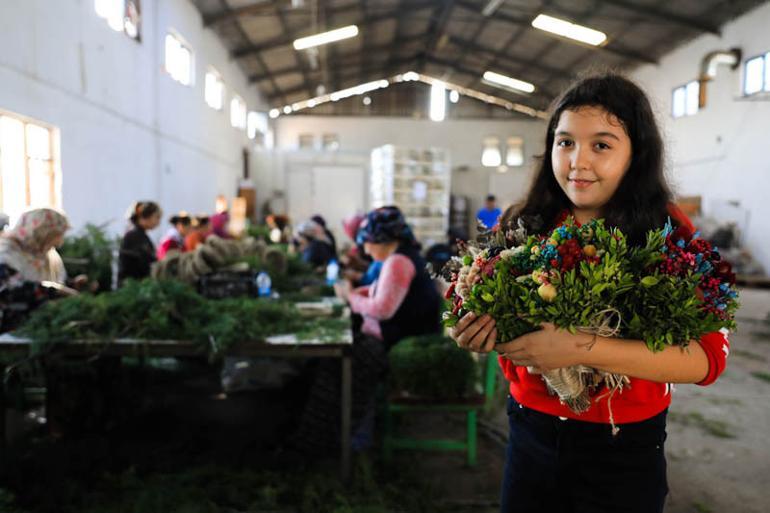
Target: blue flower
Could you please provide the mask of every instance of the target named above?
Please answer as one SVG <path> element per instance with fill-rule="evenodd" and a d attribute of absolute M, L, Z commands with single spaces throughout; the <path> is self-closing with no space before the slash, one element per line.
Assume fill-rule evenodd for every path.
<path fill-rule="evenodd" d="M 686 245 L 684 240 L 682 239 L 680 239 L 677 243 L 676 245 L 681 248 L 684 249 Z"/>
<path fill-rule="evenodd" d="M 669 236 L 673 231 L 673 229 L 670 216 L 669 218 L 668 216 L 665 226 L 664 225 L 663 236 L 665 237 Z"/>

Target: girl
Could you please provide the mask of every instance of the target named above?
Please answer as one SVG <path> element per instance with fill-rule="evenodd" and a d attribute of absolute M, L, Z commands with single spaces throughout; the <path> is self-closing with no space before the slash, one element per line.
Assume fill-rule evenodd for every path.
<path fill-rule="evenodd" d="M 152 263 L 156 261 L 156 255 L 155 248 L 147 233 L 159 225 L 162 212 L 157 203 L 150 201 L 139 201 L 132 207 L 129 219 L 131 223 L 130 228 L 125 234 L 121 242 L 119 253 L 118 283 L 121 284 L 126 278 L 141 279 L 149 276 Z"/>
<path fill-rule="evenodd" d="M 162 260 L 170 250 L 176 250 L 184 253 L 184 240 L 190 231 L 191 219 L 186 212 L 181 212 L 171 217 L 168 222 L 173 226 L 168 231 L 161 241 L 157 251 L 157 259 Z"/>
<path fill-rule="evenodd" d="M 542 330 L 499 344 L 493 318 L 467 314 L 450 333 L 459 346 L 478 352 L 497 351 L 504 375 L 511 382 L 508 409 L 510 432 L 501 498 L 501 512 L 584 512 L 662 512 L 667 490 L 664 448 L 666 415 L 670 400 L 670 383 L 711 384 L 724 369 L 730 344 L 722 333 L 711 333 L 690 344 L 686 351 L 673 346 L 657 353 L 650 352 L 643 341 L 598 337 L 559 330 L 547 323 Z M 571 213 L 580 224 L 598 217 L 623 230 L 633 244 L 643 243 L 646 231 L 661 227 L 669 216 L 678 224 L 694 232 L 691 222 L 672 204 L 663 169 L 663 144 L 647 97 L 634 83 L 613 73 L 579 80 L 556 101 L 546 132 L 546 149 L 529 193 L 522 205 L 501 220 L 503 230 L 521 220 L 531 233 L 545 233 Z M 611 408 L 620 431 L 614 437 L 611 432 L 607 400 L 600 397 L 607 390 L 599 390 L 590 410 L 578 416 L 549 393 L 537 372 L 579 364 L 631 377 L 631 386 L 613 396 Z"/>

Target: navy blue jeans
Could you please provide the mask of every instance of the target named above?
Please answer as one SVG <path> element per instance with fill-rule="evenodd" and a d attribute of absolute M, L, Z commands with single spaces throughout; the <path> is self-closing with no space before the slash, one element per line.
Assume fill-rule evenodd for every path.
<path fill-rule="evenodd" d="M 613 438 L 609 425 L 562 419 L 521 406 L 514 399 L 508 398 L 508 411 L 510 431 L 501 496 L 501 513 L 619 513 L 623 512 L 656 513 L 662 512 L 668 490 L 664 449 L 666 418 L 667 411 L 641 422 L 617 425 L 621 431 Z"/>

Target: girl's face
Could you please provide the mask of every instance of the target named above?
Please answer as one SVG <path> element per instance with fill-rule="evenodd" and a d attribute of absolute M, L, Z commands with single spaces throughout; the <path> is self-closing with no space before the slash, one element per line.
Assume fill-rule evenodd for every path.
<path fill-rule="evenodd" d="M 594 218 L 601 217 L 602 208 L 612 197 L 629 167 L 632 159 L 632 148 L 630 139 L 618 118 L 599 107 L 587 106 L 572 110 L 565 110 L 561 115 L 554 134 L 554 142 L 551 151 L 553 170 L 556 180 L 573 205 L 573 212 L 580 223 Z"/>

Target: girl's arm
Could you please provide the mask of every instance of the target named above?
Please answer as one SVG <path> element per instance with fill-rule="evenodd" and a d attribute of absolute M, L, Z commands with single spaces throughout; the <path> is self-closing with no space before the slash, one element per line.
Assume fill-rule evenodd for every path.
<path fill-rule="evenodd" d="M 494 349 L 518 365 L 535 367 L 546 370 L 581 364 L 605 371 L 658 382 L 707 384 L 714 381 L 724 368 L 725 358 L 730 349 L 726 337 L 719 333 L 706 335 L 699 341 L 692 341 L 687 348 L 668 346 L 663 350 L 655 353 L 649 350 L 644 341 L 601 337 L 579 333 L 574 335 L 551 324 L 544 324 L 542 330 L 525 335 L 510 342 L 496 345 Z"/>

